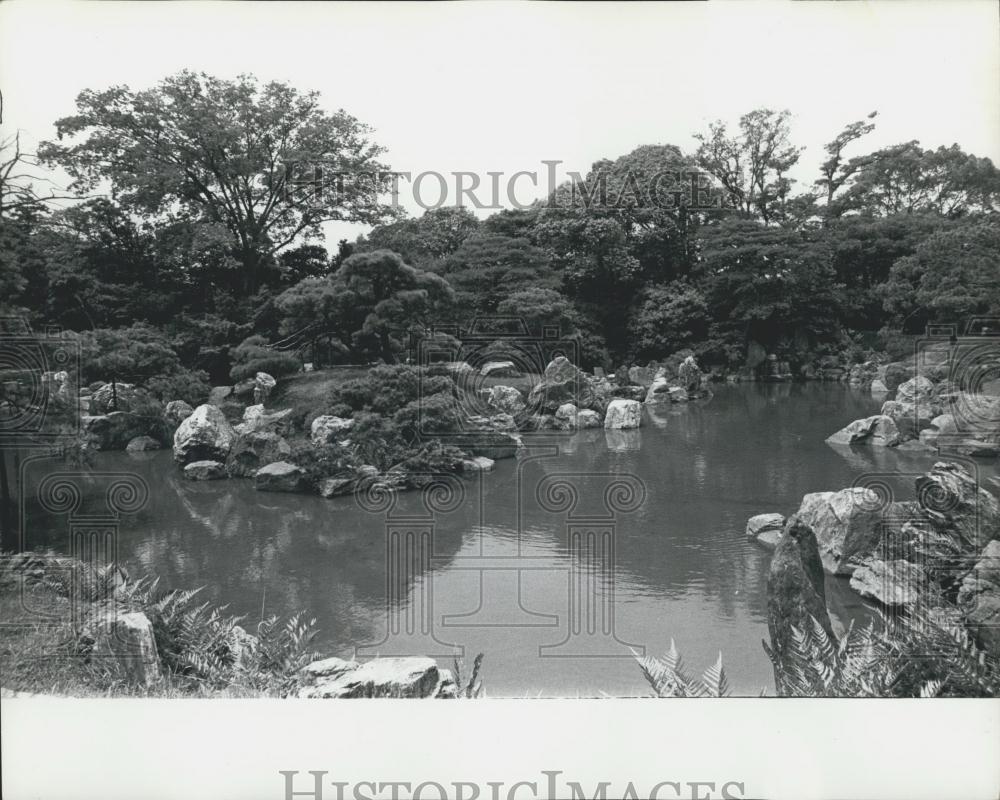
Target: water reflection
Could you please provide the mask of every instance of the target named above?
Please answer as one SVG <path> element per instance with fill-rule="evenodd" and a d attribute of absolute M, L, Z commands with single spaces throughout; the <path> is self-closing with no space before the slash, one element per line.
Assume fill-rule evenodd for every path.
<path fill-rule="evenodd" d="M 851 420 L 877 412 L 878 400 L 837 385 L 757 384 L 720 388 L 710 402 L 649 406 L 640 431 L 587 430 L 576 434 L 529 437 L 522 458 L 498 461 L 494 472 L 464 479 L 460 501 L 431 509 L 421 493 L 402 493 L 390 509 L 361 505 L 355 499 L 257 493 L 249 481 L 183 481 L 168 452 L 100 455 L 96 470 L 132 470 L 152 487 L 147 506 L 121 519 L 118 549 L 123 562 L 160 576 L 165 586 L 206 586 L 206 594 L 255 622 L 263 615 L 305 612 L 319 621 L 322 648 L 331 654 L 410 652 L 450 653 L 453 646 L 487 654 L 488 691 L 491 695 L 644 693 L 642 678 L 628 658 L 595 658 L 557 650 L 574 632 L 627 643 L 663 653 L 673 636 L 692 668 L 710 665 L 722 650 L 736 691 L 754 695 L 773 678 L 759 641 L 766 636 L 766 582 L 769 554 L 744 542 L 746 518 L 766 511 L 792 512 L 804 493 L 848 487 L 864 472 L 920 472 L 934 459 L 868 449 L 831 450 L 823 440 Z M 66 520 L 29 503 L 29 546 L 66 547 Z M 608 515 L 604 501 L 608 483 L 627 473 L 641 478 L 646 498 L 637 508 Z M 539 502 L 538 489 L 568 472 L 578 497 L 572 520 L 566 510 Z M 830 580 L 827 589 L 837 626 L 863 611 L 843 581 Z M 51 462 L 31 462 L 29 486 L 54 468 Z M 100 501 L 99 477 L 85 480 L 87 503 Z M 900 496 L 912 491 L 912 479 L 899 481 Z"/>

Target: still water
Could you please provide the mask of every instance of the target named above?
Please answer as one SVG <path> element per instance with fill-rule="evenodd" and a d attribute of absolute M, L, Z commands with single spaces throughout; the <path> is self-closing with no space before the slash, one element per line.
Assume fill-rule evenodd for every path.
<path fill-rule="evenodd" d="M 930 467 L 932 455 L 828 447 L 823 439 L 853 419 L 877 413 L 880 400 L 836 384 L 720 386 L 709 401 L 646 410 L 640 431 L 590 431 L 530 442 L 524 458 L 497 461 L 495 472 L 456 480 L 433 491 L 402 493 L 390 504 L 377 497 L 332 499 L 256 492 L 249 481 L 184 482 L 169 452 L 100 454 L 92 469 L 97 473 L 133 473 L 149 484 L 149 496 L 143 508 L 121 515 L 117 555 L 122 564 L 159 576 L 166 587 L 206 586 L 205 597 L 226 604 L 251 627 L 263 615 L 303 612 L 317 620 L 319 648 L 329 656 L 421 654 L 437 656 L 445 667 L 456 649 L 485 654 L 484 677 L 488 696 L 585 696 L 646 694 L 646 688 L 630 651 L 664 652 L 673 637 L 690 670 L 700 672 L 722 652 L 734 694 L 773 693 L 773 676 L 760 642 L 766 637 L 766 582 L 769 554 L 744 540 L 746 518 L 766 511 L 793 512 L 806 492 L 844 488 L 866 473 L 887 475 L 902 499 L 912 497 L 912 476 Z M 30 503 L 27 512 L 28 547 L 67 548 L 69 517 Z M 827 579 L 828 601 L 838 624 L 867 613 L 842 579 Z M 83 511 L 100 513 L 102 474 L 89 479 Z M 26 466 L 29 486 L 56 467 L 42 459 Z"/>

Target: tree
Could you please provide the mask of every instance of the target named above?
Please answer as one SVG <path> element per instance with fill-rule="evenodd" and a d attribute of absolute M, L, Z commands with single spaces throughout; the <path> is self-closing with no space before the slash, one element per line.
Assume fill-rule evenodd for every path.
<path fill-rule="evenodd" d="M 646 290 L 644 300 L 633 319 L 633 348 L 640 359 L 659 358 L 703 341 L 706 336 L 711 319 L 707 301 L 701 291 L 685 282 L 676 281 L 666 286 L 655 286 Z"/>
<path fill-rule="evenodd" d="M 899 259 L 892 267 L 886 288 L 885 309 L 900 318 L 918 315 L 924 322 L 964 322 L 973 315 L 1000 316 L 1000 236 L 1000 225 L 994 218 L 944 227 L 930 235 L 919 244 L 913 254 Z"/>
<path fill-rule="evenodd" d="M 387 170 L 378 160 L 383 150 L 371 141 L 369 128 L 342 110 L 331 114 L 321 110 L 318 92 L 303 93 L 279 81 L 262 84 L 247 74 L 231 81 L 185 71 L 160 81 L 153 89 L 135 92 L 124 86 L 82 92 L 77 98 L 77 114 L 56 121 L 59 142 L 69 140 L 69 144 L 47 143 L 39 150 L 43 161 L 63 167 L 74 178 L 73 189 L 86 190 L 107 181 L 115 198 L 127 211 L 160 219 L 176 214 L 223 225 L 229 234 L 233 254 L 243 268 L 243 294 L 254 294 L 270 257 L 301 238 L 322 237 L 321 224 L 333 220 L 378 224 L 390 217 L 389 208 L 377 201 L 375 176 Z"/>
<path fill-rule="evenodd" d="M 412 344 L 449 313 L 454 293 L 447 281 L 438 275 L 407 265 L 397 253 L 386 250 L 354 254 L 346 260 L 332 276 L 307 278 L 278 297 L 274 302 L 282 318 L 282 333 L 288 335 L 304 331 L 337 335 L 344 345 L 349 345 L 355 353 L 395 361 L 408 342 Z"/>
<path fill-rule="evenodd" d="M 728 193 L 733 206 L 749 216 L 758 216 L 766 223 L 783 218 L 782 207 L 793 183 L 786 174 L 797 162 L 802 149 L 790 145 L 789 110 L 778 112 L 769 109 L 758 109 L 743 115 L 739 122 L 739 134 L 730 136 L 725 122 L 718 121 L 710 125 L 708 133 L 694 136 L 700 143 L 696 156 L 699 165 L 717 179 Z"/>
<path fill-rule="evenodd" d="M 703 276 L 705 297 L 714 319 L 724 324 L 715 331 L 719 335 L 726 327 L 732 343 L 743 347 L 750 338 L 770 347 L 804 336 L 830 337 L 837 332 L 842 302 L 842 287 L 837 284 L 829 247 L 817 231 L 798 231 L 764 225 L 758 221 L 733 218 L 703 231 L 701 272 Z"/>
<path fill-rule="evenodd" d="M 826 205 L 828 209 L 831 207 L 835 193 L 867 162 L 867 158 L 855 158 L 844 162 L 843 151 L 848 145 L 875 129 L 875 123 L 862 120 L 849 123 L 835 139 L 826 145 L 825 149 L 829 157 L 821 167 L 822 177 L 817 180 L 815 185 L 826 192 Z M 876 110 L 867 115 L 867 120 L 873 120 L 877 114 Z"/>
<path fill-rule="evenodd" d="M 851 187 L 834 204 L 834 214 L 855 211 L 877 215 L 932 213 L 955 218 L 969 213 L 996 211 L 1000 202 L 1000 173 L 988 158 L 980 158 L 962 151 L 957 145 L 924 151 L 916 140 L 882 149 L 863 158 L 857 167 Z"/>
<path fill-rule="evenodd" d="M 498 305 L 514 292 L 531 287 L 553 289 L 561 282 L 551 266 L 551 255 L 543 249 L 532 245 L 527 239 L 496 235 L 476 233 L 464 240 L 454 252 L 432 265 L 433 270 L 444 276 L 456 291 L 456 310 L 466 316 L 496 313 Z"/>
<path fill-rule="evenodd" d="M 425 269 L 430 262 L 455 252 L 466 239 L 478 230 L 480 223 L 470 211 L 463 207 L 442 207 L 426 211 L 420 218 L 408 219 L 377 227 L 359 241 L 357 247 L 358 251 L 369 251 L 383 249 L 399 253 L 406 263 Z"/>

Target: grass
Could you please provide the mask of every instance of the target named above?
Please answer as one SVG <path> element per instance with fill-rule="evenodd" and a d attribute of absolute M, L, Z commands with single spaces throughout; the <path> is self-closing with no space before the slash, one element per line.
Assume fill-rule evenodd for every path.
<path fill-rule="evenodd" d="M 251 646 L 236 649 L 234 640 L 247 641 L 233 633 L 242 620 L 196 599 L 197 591 L 163 592 L 149 579 L 122 582 L 108 579 L 113 573 L 90 574 L 71 591 L 68 569 L 86 570 L 77 562 L 51 554 L 32 553 L 19 555 L 0 554 L 0 681 L 5 692 L 86 697 L 281 697 L 296 691 L 299 669 L 318 655 L 309 648 L 315 631 L 300 618 L 284 621 L 273 618 L 260 622 Z M 82 620 L 113 598 L 120 611 L 141 611 L 151 618 L 163 679 L 148 687 L 131 684 L 115 659 L 90 657 L 93 643 Z"/>

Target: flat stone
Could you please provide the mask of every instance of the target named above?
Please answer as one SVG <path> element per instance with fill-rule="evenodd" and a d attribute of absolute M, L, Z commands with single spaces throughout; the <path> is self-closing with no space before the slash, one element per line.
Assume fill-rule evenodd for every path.
<path fill-rule="evenodd" d="M 194 481 L 205 480 L 214 480 L 223 479 L 227 477 L 225 466 L 220 462 L 212 460 L 204 460 L 188 463 L 183 470 L 183 475 L 185 479 Z"/>

